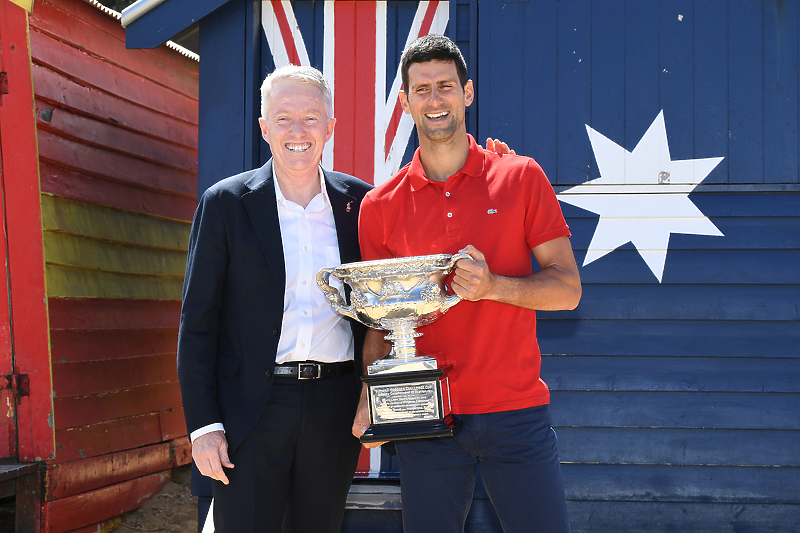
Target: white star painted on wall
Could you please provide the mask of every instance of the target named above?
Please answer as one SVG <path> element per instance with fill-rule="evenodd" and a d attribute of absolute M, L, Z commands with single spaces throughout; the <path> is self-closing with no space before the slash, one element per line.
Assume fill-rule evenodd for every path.
<path fill-rule="evenodd" d="M 665 124 L 662 110 L 631 153 L 587 125 L 586 127 L 601 177 L 558 194 L 559 200 L 601 215 L 582 266 L 588 265 L 630 241 L 656 277 L 661 283 L 671 233 L 723 236 L 722 232 L 700 211 L 688 197 L 689 193 L 722 161 L 723 157 L 673 161 L 670 157 Z"/>

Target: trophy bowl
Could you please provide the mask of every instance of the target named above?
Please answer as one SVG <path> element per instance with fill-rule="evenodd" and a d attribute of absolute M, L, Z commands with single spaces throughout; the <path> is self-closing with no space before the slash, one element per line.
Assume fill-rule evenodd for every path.
<path fill-rule="evenodd" d="M 317 275 L 317 282 L 335 311 L 340 314 L 354 319 L 372 328 L 392 331 L 386 338 L 393 343 L 392 353 L 384 360 L 384 365 L 393 359 L 411 359 L 416 357 L 415 338 L 421 335 L 415 328 L 429 324 L 438 319 L 452 307 L 461 301 L 461 297 L 455 294 L 449 295 L 445 293 L 444 281 L 460 259 L 471 259 L 468 254 L 460 253 L 455 255 L 442 254 L 349 263 L 340 266 L 321 269 Z M 347 305 L 341 293 L 329 284 L 331 274 L 351 287 L 350 299 L 351 305 Z"/>
<path fill-rule="evenodd" d="M 370 365 L 362 379 L 367 385 L 370 414 L 370 427 L 361 438 L 361 442 L 377 442 L 453 436 L 460 429 L 460 422 L 450 414 L 449 391 L 443 369 L 438 369 L 436 358 L 417 356 L 415 339 L 422 335 L 414 329 L 432 323 L 462 300 L 460 296 L 446 293 L 445 280 L 460 259 L 471 259 L 467 253 L 453 255 L 442 254 L 350 263 L 319 270 L 316 280 L 335 312 L 358 321 L 372 328 L 391 331 L 385 338 L 393 343 L 390 354 Z M 351 287 L 349 306 L 338 289 L 330 285 L 331 274 Z"/>

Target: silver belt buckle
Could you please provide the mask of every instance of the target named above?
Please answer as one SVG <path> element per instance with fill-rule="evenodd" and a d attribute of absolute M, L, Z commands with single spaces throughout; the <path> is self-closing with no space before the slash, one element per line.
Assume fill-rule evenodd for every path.
<path fill-rule="evenodd" d="M 321 364 L 317 363 L 298 363 L 298 380 L 314 379 L 319 378 L 321 374 Z M 303 374 L 304 368 L 310 368 L 315 369 L 312 376 L 304 376 Z"/>

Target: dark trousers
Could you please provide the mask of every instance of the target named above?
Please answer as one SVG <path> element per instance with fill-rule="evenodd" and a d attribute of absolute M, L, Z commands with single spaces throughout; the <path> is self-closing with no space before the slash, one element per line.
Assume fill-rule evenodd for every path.
<path fill-rule="evenodd" d="M 235 451 L 231 458 L 234 468 L 225 470 L 230 484 L 213 481 L 215 532 L 220 533 L 275 532 L 310 533 L 338 532 L 341 526 L 347 494 L 356 468 L 360 449 L 359 441 L 351 435 L 351 430 L 360 392 L 358 378 L 352 375 L 305 381 L 288 378 L 275 378 L 268 406 L 253 431 Z"/>
<path fill-rule="evenodd" d="M 476 415 L 459 415 L 464 428 L 453 438 L 397 442 L 397 449 L 401 478 L 404 533 L 448 532 L 462 533 L 472 500 L 477 466 L 480 465 L 484 485 L 506 533 L 550 532 L 565 533 L 569 531 L 565 496 L 557 450 L 556 434 L 551 427 L 549 405 L 525 409 Z"/>

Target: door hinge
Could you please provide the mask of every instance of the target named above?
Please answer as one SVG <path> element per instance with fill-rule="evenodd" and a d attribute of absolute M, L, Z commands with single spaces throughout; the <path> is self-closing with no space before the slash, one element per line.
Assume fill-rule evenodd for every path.
<path fill-rule="evenodd" d="M 16 398 L 18 399 L 22 397 L 30 396 L 30 379 L 28 374 L 13 374 L 4 376 L 5 384 L 1 388 L 12 390 Z"/>
<path fill-rule="evenodd" d="M 8 73 L 4 71 L 0 73 L 0 107 L 2 104 L 2 96 L 8 94 L 9 92 Z"/>

